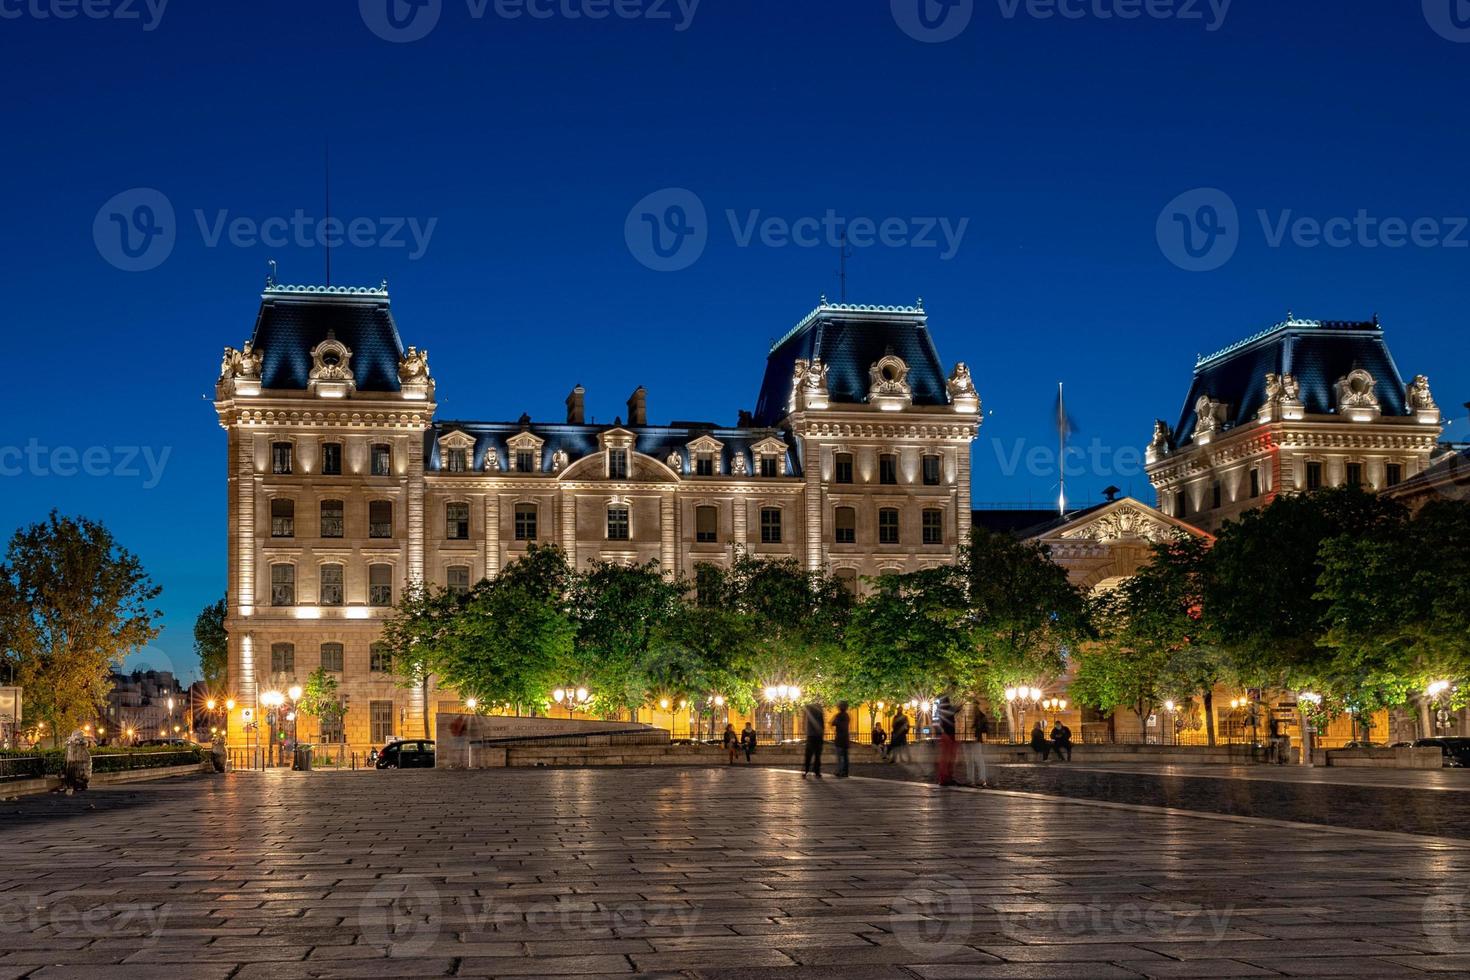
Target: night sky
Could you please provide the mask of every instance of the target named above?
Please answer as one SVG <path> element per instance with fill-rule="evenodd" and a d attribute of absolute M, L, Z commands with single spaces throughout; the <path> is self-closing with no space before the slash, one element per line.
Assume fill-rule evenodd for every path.
<path fill-rule="evenodd" d="M 413 0 L 255 0 L 240 4 L 111 0 L 0 0 L 5 235 L 0 236 L 7 368 L 0 390 L 0 531 L 43 518 L 51 507 L 104 520 L 165 588 L 166 633 L 132 662 L 192 672 L 191 620 L 225 585 L 225 441 L 210 405 L 222 348 L 248 339 L 270 258 L 284 283 L 323 282 L 324 145 L 331 143 L 332 214 L 357 228 L 333 253 L 334 284 L 389 285 L 404 342 L 429 348 L 444 418 L 561 420 L 567 390 L 584 383 L 591 417 L 610 422 L 637 384 L 648 386 L 650 419 L 734 420 L 754 403 L 768 345 L 839 287 L 835 227 L 852 229 L 849 301 L 909 305 L 922 295 L 942 359 L 970 363 L 987 415 L 975 452 L 975 504 L 1043 505 L 1057 498 L 1053 401 L 1060 380 L 1079 428 L 1069 499 L 1085 505 L 1110 483 L 1152 501 L 1140 462 L 1155 417 L 1177 419 L 1196 358 L 1285 318 L 1383 319 L 1400 371 L 1429 374 L 1456 439 L 1466 439 L 1463 313 L 1470 269 L 1470 183 L 1466 179 L 1470 4 L 1455 0 L 1348 3 L 1332 0 L 1126 0 L 923 0 L 842 0 Z"/>

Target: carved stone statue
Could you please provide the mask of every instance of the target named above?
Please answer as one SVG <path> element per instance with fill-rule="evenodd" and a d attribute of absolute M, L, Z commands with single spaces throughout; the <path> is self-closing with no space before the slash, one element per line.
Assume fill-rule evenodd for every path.
<path fill-rule="evenodd" d="M 1171 433 L 1168 423 L 1162 419 L 1157 419 L 1154 426 L 1154 434 L 1149 448 L 1158 456 L 1166 455 L 1170 451 Z"/>
<path fill-rule="evenodd" d="M 1196 419 L 1195 436 L 1219 432 L 1224 422 L 1225 410 L 1225 404 L 1217 401 L 1208 395 L 1203 395 L 1197 400 L 1195 408 Z"/>
<path fill-rule="evenodd" d="M 220 378 L 225 379 L 234 379 L 259 380 L 261 372 L 263 356 L 253 348 L 253 343 L 247 340 L 242 350 L 237 350 L 232 347 L 226 347 L 223 353 Z"/>
<path fill-rule="evenodd" d="M 1300 403 L 1300 385 L 1294 375 L 1269 373 L 1266 376 L 1266 390 L 1268 402 L 1272 404 L 1291 403 Z"/>
<path fill-rule="evenodd" d="M 869 367 L 870 387 L 868 395 L 869 402 L 880 407 L 899 408 L 912 401 L 912 389 L 907 380 L 908 366 L 902 359 L 890 353 Z"/>
<path fill-rule="evenodd" d="M 794 361 L 790 410 L 794 411 L 826 408 L 830 403 L 828 384 L 829 369 L 819 357 L 811 360 L 799 359 Z"/>
<path fill-rule="evenodd" d="M 427 350 L 419 351 L 416 347 L 410 346 L 399 366 L 399 378 L 401 383 L 425 383 L 429 378 L 428 354 Z"/>
<path fill-rule="evenodd" d="M 315 347 L 311 352 L 313 364 L 308 377 L 311 381 L 346 382 L 354 380 L 349 366 L 353 352 L 335 338 L 334 332 L 329 331 L 327 339 Z M 242 358 L 248 353 L 244 351 Z"/>
<path fill-rule="evenodd" d="M 1433 397 L 1428 378 L 1422 374 L 1414 377 L 1411 383 L 1407 386 L 1406 395 L 1406 402 L 1408 409 L 1411 413 L 1436 411 L 1438 407 Z"/>
<path fill-rule="evenodd" d="M 492 446 L 488 448 L 485 456 L 483 465 L 485 470 L 489 472 L 497 472 L 501 470 L 498 449 Z"/>
<path fill-rule="evenodd" d="M 569 454 L 564 449 L 558 449 L 552 453 L 551 462 L 552 472 L 559 472 L 566 468 L 570 462 Z"/>
<path fill-rule="evenodd" d="M 739 476 L 744 476 L 749 474 L 749 467 L 747 458 L 744 453 L 738 452 L 734 454 L 732 462 L 732 475 Z"/>
<path fill-rule="evenodd" d="M 947 390 L 951 401 L 961 396 L 977 394 L 976 389 L 966 362 L 958 362 L 953 373 L 947 383 Z"/>
<path fill-rule="evenodd" d="M 1376 381 L 1368 371 L 1359 367 L 1340 380 L 1336 384 L 1337 406 L 1339 411 L 1360 410 L 1378 411 L 1380 406 L 1375 390 Z"/>
<path fill-rule="evenodd" d="M 666 462 L 669 467 L 677 473 L 682 473 L 683 469 L 683 456 L 676 450 L 671 452 L 667 458 Z"/>

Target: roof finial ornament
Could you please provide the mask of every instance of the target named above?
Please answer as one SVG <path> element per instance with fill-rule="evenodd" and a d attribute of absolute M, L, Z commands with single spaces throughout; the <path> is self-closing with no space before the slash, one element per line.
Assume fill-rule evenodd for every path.
<path fill-rule="evenodd" d="M 1292 323 L 1295 322 L 1294 312 L 1289 308 L 1287 314 L 1286 318 L 1288 323 Z"/>
<path fill-rule="evenodd" d="M 1373 322 L 1376 327 L 1381 325 L 1380 314 L 1376 310 L 1373 315 Z"/>
<path fill-rule="evenodd" d="M 388 291 L 388 280 L 385 276 L 381 281 L 380 290 L 385 293 Z"/>
<path fill-rule="evenodd" d="M 277 264 L 275 259 L 267 259 L 269 268 L 266 283 L 266 289 L 274 288 L 276 284 Z"/>
<path fill-rule="evenodd" d="M 924 309 L 924 300 L 922 296 L 919 296 L 917 299 L 916 308 L 921 311 Z"/>
<path fill-rule="evenodd" d="M 820 300 L 819 301 L 820 305 L 824 307 L 828 305 L 828 298 L 824 291 L 820 296 Z"/>

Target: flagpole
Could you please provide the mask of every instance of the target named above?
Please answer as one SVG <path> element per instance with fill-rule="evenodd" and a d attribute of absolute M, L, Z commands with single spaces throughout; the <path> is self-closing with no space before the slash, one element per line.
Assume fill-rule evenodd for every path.
<path fill-rule="evenodd" d="M 1065 473 L 1067 422 L 1064 400 L 1063 383 L 1059 381 L 1058 386 L 1058 416 L 1057 421 L 1059 433 L 1059 468 L 1060 476 L 1059 517 L 1065 517 L 1066 499 L 1065 494 Z"/>

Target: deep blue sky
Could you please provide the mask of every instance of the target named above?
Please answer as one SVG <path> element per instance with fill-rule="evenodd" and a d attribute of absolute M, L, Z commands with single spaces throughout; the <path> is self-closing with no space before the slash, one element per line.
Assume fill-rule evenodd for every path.
<path fill-rule="evenodd" d="M 586 384 L 591 415 L 611 419 L 636 384 L 648 385 L 652 417 L 728 420 L 754 403 L 767 344 L 838 287 L 834 250 L 738 244 L 725 216 L 935 218 L 970 222 L 958 251 L 876 246 L 856 251 L 849 299 L 876 304 L 925 300 L 942 358 L 970 362 L 988 414 L 975 454 L 976 503 L 1055 499 L 1055 468 L 1004 474 L 1003 459 L 1051 443 L 1054 385 L 1063 379 L 1082 435 L 1126 468 L 1157 416 L 1177 419 L 1195 357 L 1296 314 L 1327 319 L 1383 316 L 1400 369 L 1428 374 L 1447 409 L 1470 398 L 1462 334 L 1470 248 L 1270 245 L 1257 216 L 1448 218 L 1470 215 L 1465 117 L 1470 48 L 1435 31 L 1418 1 L 1343 4 L 1340 0 L 1236 0 L 1216 31 L 1197 21 L 1005 17 L 1010 0 L 976 0 L 972 24 L 948 43 L 920 43 L 900 30 L 888 0 L 703 0 L 686 31 L 667 21 L 472 18 L 466 0 L 445 0 L 438 28 L 417 43 L 387 43 L 369 30 L 356 2 L 171 3 L 151 32 L 137 21 L 36 18 L 53 0 L 3 0 L 0 39 L 5 141 L 0 276 L 7 297 L 1 447 L 144 447 L 169 454 L 163 477 L 15 475 L 0 477 L 0 529 L 40 519 L 52 507 L 105 520 L 163 584 L 168 629 L 145 658 L 190 672 L 192 615 L 225 588 L 225 445 L 209 401 L 222 347 L 248 338 L 269 257 L 286 283 L 322 280 L 320 250 L 205 243 L 194 212 L 252 219 L 322 213 L 322 143 L 332 142 L 334 213 L 345 218 L 438 220 L 424 256 L 412 261 L 404 248 L 341 247 L 335 254 L 337 284 L 390 283 L 404 341 L 430 348 L 444 418 L 559 418 L 570 385 Z M 635 261 L 623 229 L 635 201 L 668 186 L 693 190 L 710 214 L 709 248 L 690 269 L 660 274 Z M 1161 211 L 1174 196 L 1203 186 L 1223 189 L 1241 212 L 1238 252 L 1216 271 L 1185 272 L 1167 259 L 1155 233 Z M 103 202 L 139 186 L 161 190 L 177 213 L 177 244 L 153 271 L 124 272 L 105 261 L 92 232 Z M 1073 500 L 1088 501 L 1110 482 L 1148 497 L 1144 476 L 1088 464 L 1070 483 Z"/>

